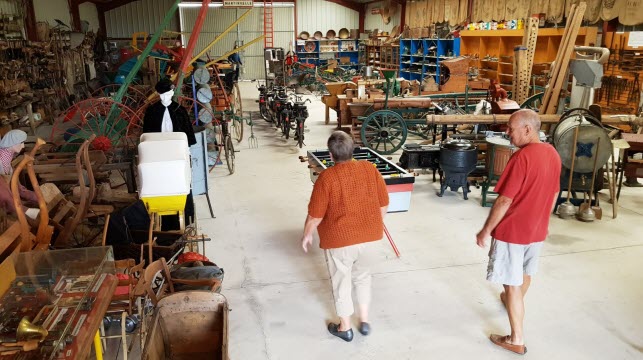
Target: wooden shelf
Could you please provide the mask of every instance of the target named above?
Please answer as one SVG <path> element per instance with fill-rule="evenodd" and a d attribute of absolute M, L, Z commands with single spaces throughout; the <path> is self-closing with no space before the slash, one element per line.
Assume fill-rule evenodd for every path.
<path fill-rule="evenodd" d="M 514 47 L 522 44 L 523 30 L 500 30 L 478 31 L 465 30 L 460 32 L 460 54 L 472 56 L 477 55 L 478 61 L 473 60 L 471 66 L 477 66 L 480 70 L 480 79 L 507 80 L 508 76 L 501 79 L 499 74 L 513 74 L 513 65 Z M 534 64 L 550 63 L 555 60 L 565 28 L 542 28 L 538 30 L 538 35 L 534 57 Z M 596 43 L 598 29 L 594 27 L 581 27 L 576 41 L 576 45 L 590 46 Z M 498 59 L 497 61 L 483 60 L 487 55 Z"/>

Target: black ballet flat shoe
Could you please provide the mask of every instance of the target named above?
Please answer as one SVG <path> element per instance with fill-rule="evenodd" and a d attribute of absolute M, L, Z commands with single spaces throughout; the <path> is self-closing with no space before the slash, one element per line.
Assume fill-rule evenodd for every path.
<path fill-rule="evenodd" d="M 369 335 L 370 331 L 371 331 L 370 324 L 366 322 L 361 322 L 359 326 L 358 330 L 363 336 Z"/>
<path fill-rule="evenodd" d="M 352 329 L 350 329 L 346 331 L 339 331 L 339 324 L 329 323 L 328 326 L 328 331 L 333 335 L 338 337 L 343 340 L 347 342 L 349 342 L 353 340 L 353 333 Z"/>

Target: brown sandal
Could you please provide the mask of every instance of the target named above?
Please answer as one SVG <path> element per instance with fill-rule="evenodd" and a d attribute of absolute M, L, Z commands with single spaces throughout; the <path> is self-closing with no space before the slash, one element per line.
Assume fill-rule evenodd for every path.
<path fill-rule="evenodd" d="M 527 347 L 524 345 L 517 345 L 509 343 L 510 336 L 506 336 L 494 334 L 491 334 L 490 337 L 491 342 L 500 347 L 517 354 L 524 355 L 527 351 Z"/>

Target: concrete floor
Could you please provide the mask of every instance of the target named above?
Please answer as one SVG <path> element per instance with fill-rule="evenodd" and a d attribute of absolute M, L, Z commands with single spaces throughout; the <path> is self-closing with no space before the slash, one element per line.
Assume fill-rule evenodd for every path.
<path fill-rule="evenodd" d="M 476 247 L 475 236 L 490 210 L 480 206 L 480 191 L 473 187 L 468 201 L 463 200 L 461 193 L 448 192 L 442 199 L 435 195 L 439 185 L 428 175 L 417 176 L 409 212 L 388 215 L 385 221 L 402 254 L 398 260 L 386 240 L 377 243 L 377 265 L 373 269 L 372 335 L 365 337 L 356 332 L 352 343 L 346 343 L 328 334 L 325 324 L 335 318 L 330 283 L 322 252 L 317 246 L 306 255 L 299 245 L 312 186 L 307 167 L 297 159 L 308 150 L 325 148 L 326 139 L 335 127 L 334 115 L 329 126 L 323 123 L 324 108 L 319 100 L 312 97 L 305 148 L 299 150 L 292 139 L 286 141 L 256 113 L 254 131 L 259 141 L 259 149 L 250 149 L 247 144 L 248 127 L 236 157 L 236 173 L 229 176 L 224 165 L 211 172 L 211 195 L 216 218 L 210 219 L 205 196 L 195 198 L 200 229 L 214 240 L 207 245 L 206 256 L 225 269 L 224 294 L 230 303 L 229 350 L 231 360 L 348 359 L 511 359 L 517 356 L 492 345 L 488 339 L 489 333 L 507 333 L 509 329 L 506 313 L 498 298 L 500 287 L 486 281 L 487 250 Z M 623 187 L 618 219 L 611 219 L 611 206 L 603 200 L 604 220 L 588 223 L 552 217 L 549 237 L 544 246 L 539 274 L 535 278 L 526 300 L 525 337 L 530 359 L 643 359 L 643 275 L 640 264 L 643 253 L 643 189 Z M 243 83 L 244 111 L 257 111 L 255 84 Z"/>

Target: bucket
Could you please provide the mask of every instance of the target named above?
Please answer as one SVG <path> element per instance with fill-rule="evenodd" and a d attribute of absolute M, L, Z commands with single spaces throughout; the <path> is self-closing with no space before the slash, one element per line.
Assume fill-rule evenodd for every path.
<path fill-rule="evenodd" d="M 486 155 L 487 170 L 491 170 L 491 174 L 495 177 L 500 177 L 511 157 L 517 149 L 516 147 L 510 144 L 510 141 L 501 137 L 490 137 L 485 140 L 488 144 Z M 493 154 L 493 163 L 491 158 Z"/>

